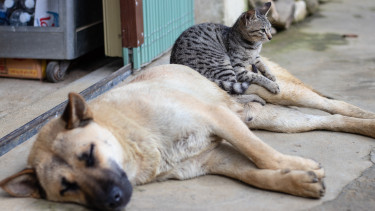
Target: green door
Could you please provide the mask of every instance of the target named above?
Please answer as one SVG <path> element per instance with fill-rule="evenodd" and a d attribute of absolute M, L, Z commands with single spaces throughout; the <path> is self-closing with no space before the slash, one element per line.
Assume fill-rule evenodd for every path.
<path fill-rule="evenodd" d="M 149 63 L 160 56 L 171 48 L 174 42 L 183 31 L 194 24 L 194 0 L 142 0 L 143 16 L 143 33 L 144 43 L 138 47 L 128 48 L 124 48 L 124 64 L 131 62 L 133 62 L 133 69 L 139 69 L 143 66 Z"/>

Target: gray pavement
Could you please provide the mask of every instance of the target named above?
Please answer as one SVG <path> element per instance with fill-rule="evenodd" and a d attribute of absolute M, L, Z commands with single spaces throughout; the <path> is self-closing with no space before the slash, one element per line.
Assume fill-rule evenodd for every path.
<path fill-rule="evenodd" d="M 56 83 L 34 80 L 29 80 L 10 78 L 0 78 L 0 138 L 1 138 L 32 120 L 38 116 L 51 109 L 57 105 L 65 101 L 69 92 L 80 92 L 104 78 L 120 68 L 122 64 L 122 59 L 118 58 L 106 58 L 97 56 L 92 60 L 88 61 L 81 58 L 79 64 L 76 60 L 71 66 L 63 81 Z"/>
<path fill-rule="evenodd" d="M 375 139 L 352 134 L 323 131 L 317 131 L 298 134 L 285 134 L 262 131 L 254 131 L 258 136 L 278 150 L 284 153 L 309 157 L 321 162 L 326 171 L 326 181 L 327 190 L 326 194 L 321 200 L 306 199 L 268 191 L 260 190 L 231 179 L 217 176 L 206 176 L 185 181 L 168 181 L 135 187 L 132 199 L 126 210 L 375 210 Z M 356 105 L 375 112 L 375 41 L 375 29 L 374 25 L 375 15 L 375 1 L 371 0 L 354 1 L 350 0 L 335 0 L 321 6 L 319 14 L 285 32 L 279 34 L 269 43 L 265 45 L 262 54 L 286 68 L 303 81 L 327 95 Z M 4 192 L 0 192 L 0 210 L 85 210 L 82 207 L 70 204 L 63 204 L 31 199 L 19 199 L 7 197 Z M 33 140 L 33 138 L 0 158 L 0 179 L 5 177 L 23 168 L 26 162 L 27 153 Z M 344 38 L 342 34 L 357 34 L 358 38 Z M 168 55 L 161 58 L 156 64 L 168 62 Z M 308 109 L 302 109 L 307 112 L 314 112 Z"/>

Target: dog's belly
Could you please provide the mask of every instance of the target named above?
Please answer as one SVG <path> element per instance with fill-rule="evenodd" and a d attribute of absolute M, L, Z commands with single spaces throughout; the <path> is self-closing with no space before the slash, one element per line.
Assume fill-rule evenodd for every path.
<path fill-rule="evenodd" d="M 209 150 L 214 148 L 219 143 L 215 137 L 210 137 L 208 133 L 204 133 L 202 130 L 189 133 L 186 135 L 182 136 L 175 140 L 166 141 L 161 144 L 162 147 L 159 149 L 161 156 L 161 161 L 159 171 L 156 180 L 160 181 L 168 179 L 186 179 L 191 178 L 205 174 L 204 169 L 202 165 L 205 161 L 204 157 L 204 153 Z"/>

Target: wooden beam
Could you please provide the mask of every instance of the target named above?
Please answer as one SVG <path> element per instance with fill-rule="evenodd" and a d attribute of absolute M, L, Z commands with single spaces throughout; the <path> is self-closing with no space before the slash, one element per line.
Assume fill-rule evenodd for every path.
<path fill-rule="evenodd" d="M 142 0 L 120 0 L 121 16 L 122 39 L 123 47 L 128 48 L 133 48 L 141 46 L 144 42 L 144 37 L 143 14 L 143 4 Z"/>

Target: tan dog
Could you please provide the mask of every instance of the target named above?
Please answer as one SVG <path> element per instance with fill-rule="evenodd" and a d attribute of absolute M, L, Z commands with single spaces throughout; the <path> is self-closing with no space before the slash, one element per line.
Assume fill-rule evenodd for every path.
<path fill-rule="evenodd" d="M 256 187 L 306 197 L 319 198 L 324 195 L 325 189 L 323 183 L 324 171 L 318 163 L 312 160 L 280 153 L 263 142 L 250 131 L 248 127 L 283 132 L 297 132 L 318 129 L 351 132 L 375 137 L 375 115 L 343 102 L 330 100 L 321 96 L 305 86 L 287 72 L 274 64 L 267 62 L 276 77 L 282 91 L 277 95 L 272 95 L 262 88 L 254 86 L 247 92 L 257 94 L 273 104 L 262 105 L 252 102 L 243 105 L 192 69 L 179 65 L 164 65 L 142 72 L 133 78 L 127 85 L 113 90 L 92 101 L 89 106 L 79 94 L 69 93 L 69 102 L 61 118 L 55 119 L 42 128 L 29 156 L 27 169 L 3 180 L 0 185 L 11 196 L 43 198 L 54 201 L 78 203 L 101 210 L 118 210 L 124 207 L 130 199 L 132 191 L 132 185 L 136 185 L 173 178 L 182 180 L 208 174 L 217 174 L 237 179 Z M 316 108 L 343 115 L 314 116 L 301 113 L 296 110 L 275 104 L 304 106 Z M 246 95 L 241 100 L 246 102 Z"/>

